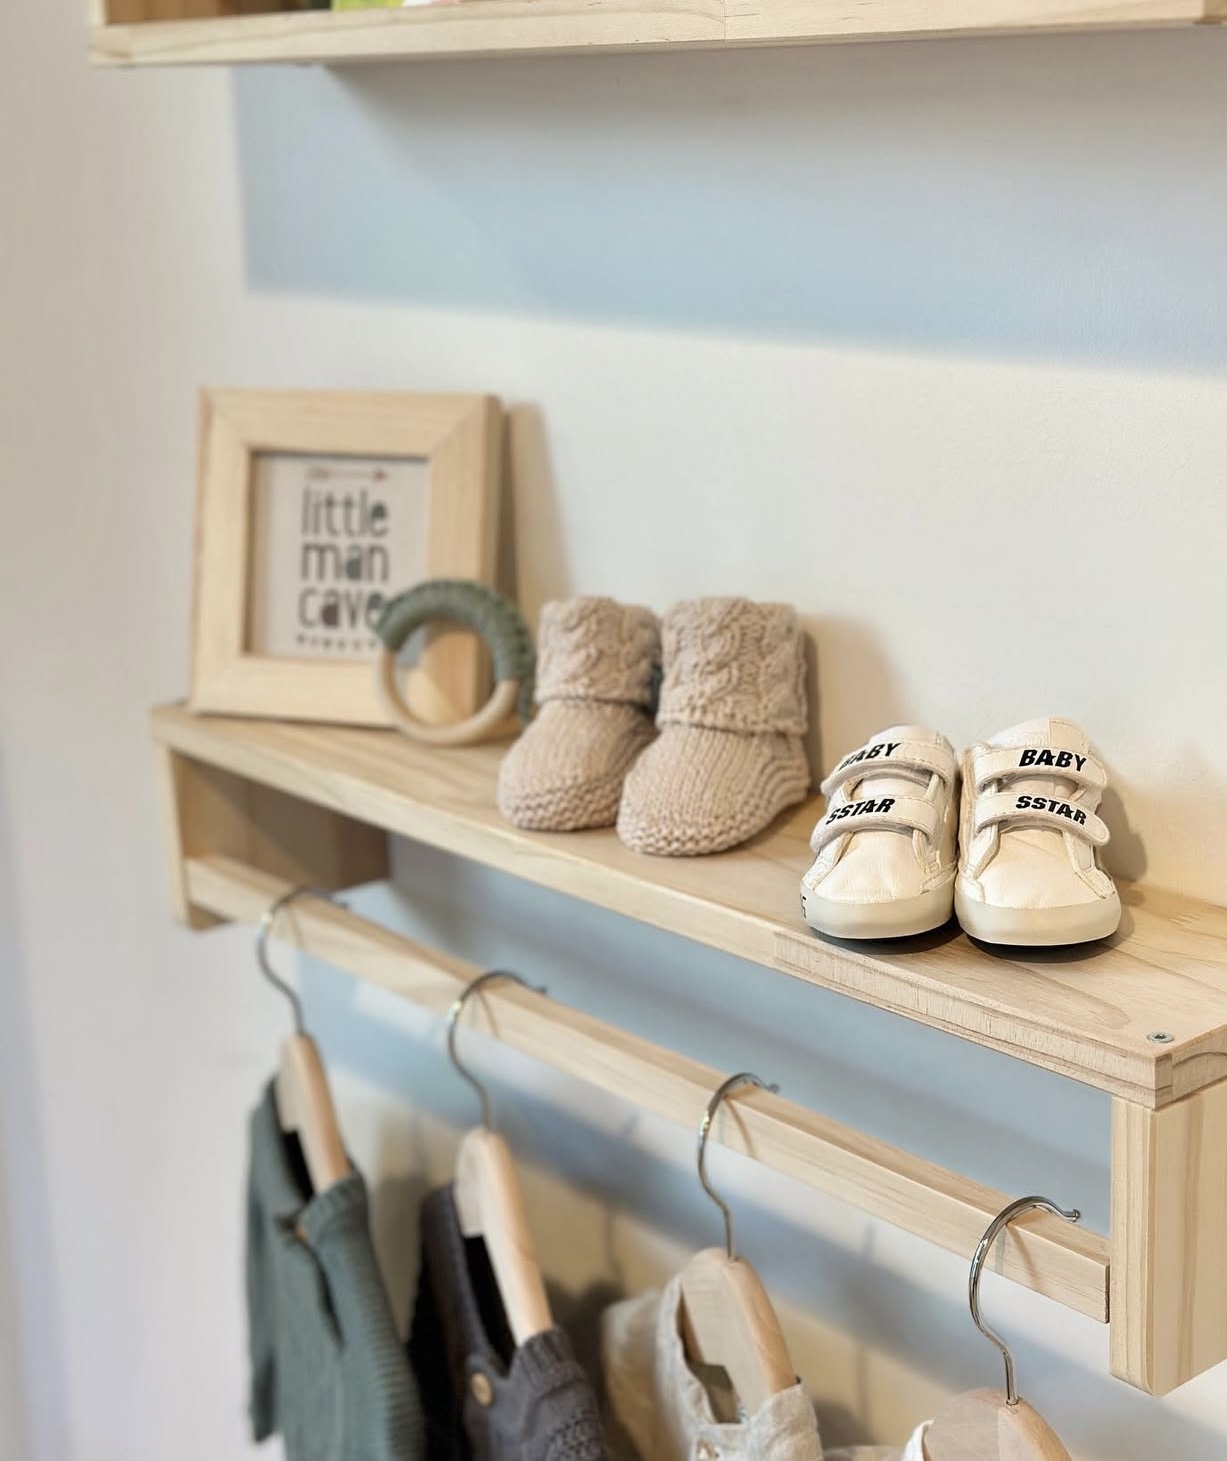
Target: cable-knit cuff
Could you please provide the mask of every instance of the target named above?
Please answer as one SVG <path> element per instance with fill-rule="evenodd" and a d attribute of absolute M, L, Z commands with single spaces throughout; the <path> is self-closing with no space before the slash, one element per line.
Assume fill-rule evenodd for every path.
<path fill-rule="evenodd" d="M 649 706 L 652 698 L 653 667 L 660 662 L 660 638 L 657 618 L 646 608 L 622 605 L 610 598 L 581 597 L 547 603 L 542 608 L 539 627 L 536 697 L 539 704 L 562 699 L 583 699 Z"/>
<path fill-rule="evenodd" d="M 741 598 L 708 598 L 679 603 L 666 614 L 662 628 L 665 673 L 657 725 L 677 724 L 707 727 L 750 734 L 777 733 L 804 735 L 807 724 L 804 641 L 794 608 L 783 604 L 760 604 Z"/>

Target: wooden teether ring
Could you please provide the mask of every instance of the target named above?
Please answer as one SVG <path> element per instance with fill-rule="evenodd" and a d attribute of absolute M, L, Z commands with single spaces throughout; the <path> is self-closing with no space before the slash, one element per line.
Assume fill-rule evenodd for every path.
<path fill-rule="evenodd" d="M 524 716 L 531 705 L 534 658 L 529 630 L 514 603 L 484 585 L 464 580 L 438 580 L 419 585 L 388 602 L 375 628 L 382 645 L 376 661 L 376 679 L 381 701 L 397 728 L 411 739 L 434 746 L 457 746 L 477 743 L 495 733 L 518 708 Z M 491 650 L 497 683 L 488 702 L 468 719 L 445 725 L 430 725 L 415 717 L 405 701 L 399 685 L 397 655 L 414 630 L 440 620 L 460 625 L 476 632 Z"/>

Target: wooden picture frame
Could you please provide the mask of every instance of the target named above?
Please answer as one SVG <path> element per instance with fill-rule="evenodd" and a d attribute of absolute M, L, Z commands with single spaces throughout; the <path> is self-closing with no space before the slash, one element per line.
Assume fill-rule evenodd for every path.
<path fill-rule="evenodd" d="M 286 500 L 274 498 L 274 469 L 285 482 L 298 475 L 329 477 L 328 462 L 337 476 L 412 474 L 416 502 L 424 502 L 421 543 L 414 546 L 426 578 L 462 578 L 492 584 L 496 568 L 501 430 L 499 401 L 484 395 L 208 389 L 201 392 L 193 640 L 189 706 L 194 711 L 376 726 L 391 724 L 375 687 L 374 652 L 363 654 L 381 594 L 349 586 L 308 584 L 301 596 L 311 606 L 313 589 L 344 599 L 354 618 L 354 639 L 346 645 L 333 628 L 322 629 L 320 639 L 298 635 L 303 651 L 271 652 L 255 633 L 252 606 L 271 597 L 258 575 L 287 562 L 287 545 L 273 543 L 273 505 L 284 520 Z M 488 655 L 475 636 L 443 630 L 433 632 L 407 676 L 406 696 L 416 716 L 435 725 L 474 714 L 489 692 Z M 380 546 L 338 545 L 300 541 L 302 574 L 345 573 L 367 561 L 387 575 L 388 556 Z M 387 531 L 389 508 L 377 501 L 374 507 L 354 492 L 354 522 L 368 521 Z M 323 493 L 314 507 L 305 487 L 300 493 L 301 532 L 323 512 Z M 386 598 L 413 586 L 411 582 L 388 582 Z M 284 602 L 278 602 L 276 632 L 284 635 Z M 315 657 L 333 649 L 349 650 L 350 657 Z M 406 542 L 404 523 L 398 524 L 398 542 Z"/>

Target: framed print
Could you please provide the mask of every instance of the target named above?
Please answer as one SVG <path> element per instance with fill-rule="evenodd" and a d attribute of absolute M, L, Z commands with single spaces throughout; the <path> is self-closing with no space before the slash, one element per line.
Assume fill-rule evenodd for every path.
<path fill-rule="evenodd" d="M 391 724 L 375 687 L 376 623 L 387 600 L 425 580 L 456 577 L 491 584 L 496 566 L 501 411 L 489 396 L 206 389 L 201 395 L 195 598 L 190 707 L 197 711 L 371 725 Z M 433 724 L 465 719 L 481 706 L 488 691 L 486 655 L 474 636 L 432 630 L 406 674 L 405 695 L 414 714 Z"/>

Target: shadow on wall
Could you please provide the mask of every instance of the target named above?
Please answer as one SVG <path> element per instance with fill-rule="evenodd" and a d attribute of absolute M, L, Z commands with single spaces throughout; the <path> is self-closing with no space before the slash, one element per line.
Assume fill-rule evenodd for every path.
<path fill-rule="evenodd" d="M 823 338 L 1044 359 L 1059 357 L 1205 370 L 1227 366 L 1227 294 L 1220 288 L 1227 191 L 1219 144 L 1227 124 L 1227 34 L 1203 30 L 1153 34 L 890 44 L 737 53 L 451 62 L 370 68 L 238 70 L 234 78 L 249 278 L 257 287 L 449 308 L 503 311 L 801 339 Z"/>
<path fill-rule="evenodd" d="M 58 1295 L 40 1143 L 40 1120 L 35 1098 L 30 1017 L 24 993 L 14 867 L 4 797 L 3 765 L 0 761 L 0 1461 L 57 1461 L 68 1454 L 64 1427 L 68 1409 L 64 1401 Z"/>
<path fill-rule="evenodd" d="M 23 1461 L 29 1453 L 25 1415 L 24 1391 L 25 1387 L 17 1309 L 10 1198 L 8 1192 L 5 1152 L 0 1144 L 0 1461 Z"/>
<path fill-rule="evenodd" d="M 517 602 L 535 633 L 542 602 L 568 596 L 574 591 L 569 581 L 563 535 L 562 502 L 558 491 L 543 412 L 537 404 L 515 403 L 507 406 L 504 445 L 504 480 L 501 504 L 499 587 Z"/>

